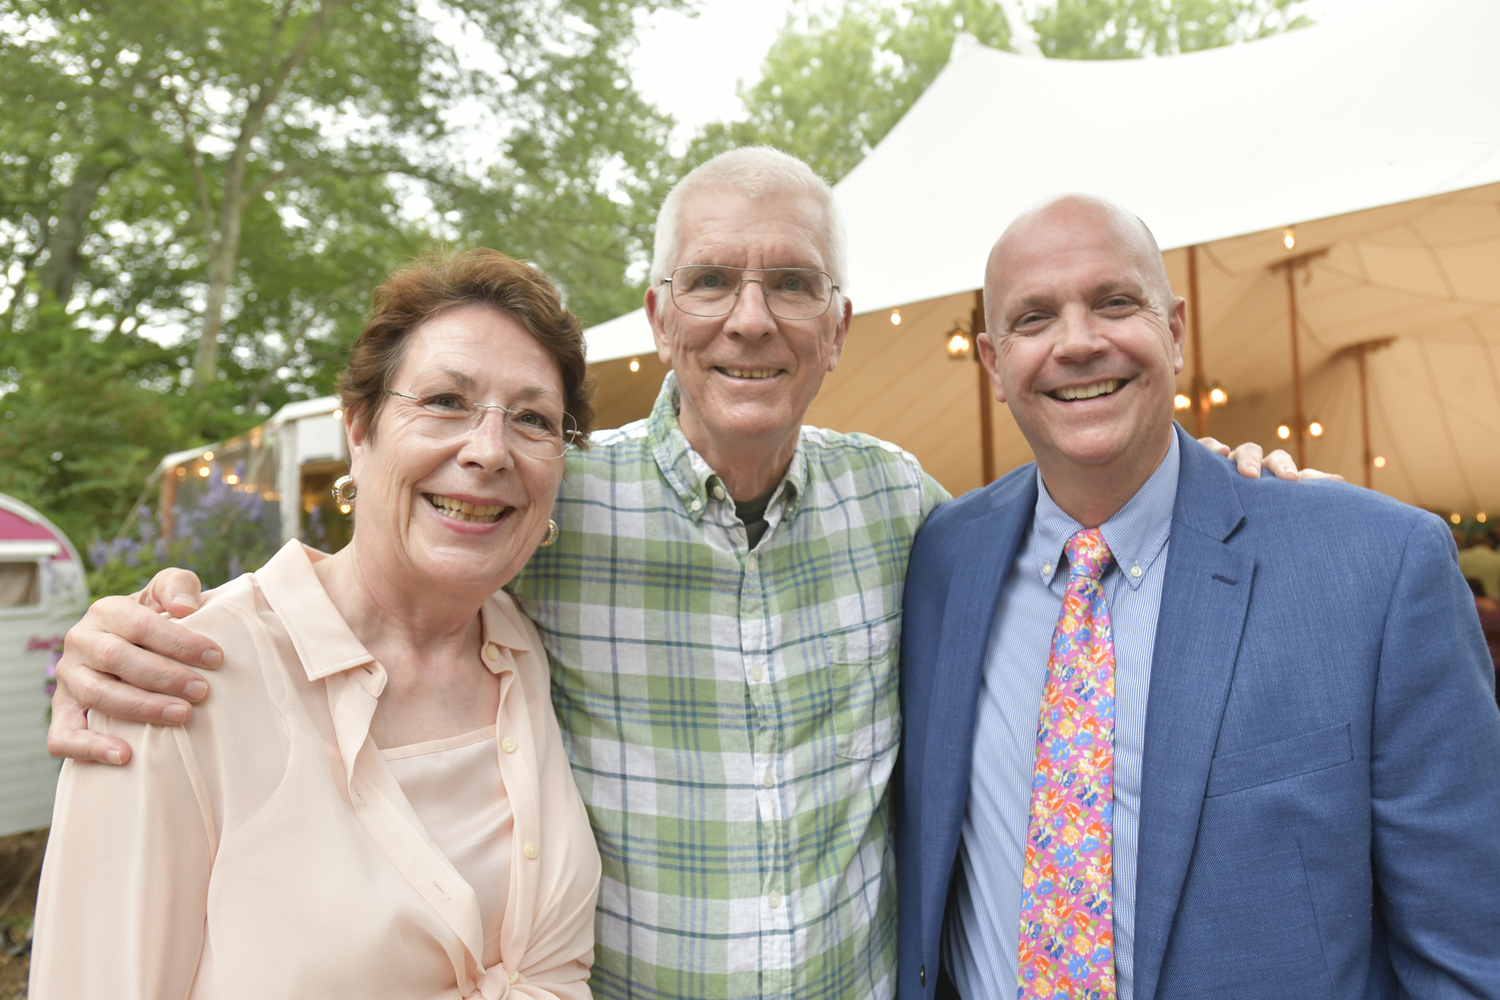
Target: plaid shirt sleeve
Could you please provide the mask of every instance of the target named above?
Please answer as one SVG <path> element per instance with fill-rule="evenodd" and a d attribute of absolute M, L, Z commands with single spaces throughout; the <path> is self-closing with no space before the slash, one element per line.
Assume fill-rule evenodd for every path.
<path fill-rule="evenodd" d="M 604 862 L 591 988 L 603 998 L 887 998 L 895 992 L 896 918 L 887 790 L 900 733 L 897 676 L 902 588 L 912 537 L 928 513 L 948 496 L 908 453 L 870 437 L 803 428 L 799 448 L 767 511 L 768 531 L 753 551 L 720 480 L 685 441 L 675 419 L 675 384 L 670 374 L 649 419 L 597 436 L 591 449 L 571 456 L 557 511 L 561 540 L 536 554 L 511 589 L 538 625 L 550 655 L 556 712 Z"/>

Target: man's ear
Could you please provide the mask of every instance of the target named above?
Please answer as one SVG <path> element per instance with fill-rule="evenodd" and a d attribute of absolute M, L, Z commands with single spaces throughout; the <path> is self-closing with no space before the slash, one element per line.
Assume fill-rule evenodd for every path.
<path fill-rule="evenodd" d="M 658 284 L 647 287 L 644 297 L 644 308 L 651 327 L 659 358 L 662 363 L 670 367 L 672 363 L 670 338 L 665 330 L 660 289 L 662 287 Z"/>
<path fill-rule="evenodd" d="M 1183 350 L 1186 336 L 1185 299 L 1181 297 L 1175 297 L 1169 311 L 1168 320 L 1174 346 L 1174 373 L 1179 374 L 1184 370 L 1184 359 Z"/>
<path fill-rule="evenodd" d="M 852 322 L 852 301 L 841 296 L 842 310 L 833 334 L 833 341 L 828 360 L 827 371 L 831 372 L 835 370 L 841 357 Z"/>
<path fill-rule="evenodd" d="M 998 372 L 998 352 L 991 334 L 987 332 L 981 332 L 975 339 L 975 344 L 980 362 L 989 376 L 995 398 L 998 402 L 1006 403 L 1006 396 Z"/>

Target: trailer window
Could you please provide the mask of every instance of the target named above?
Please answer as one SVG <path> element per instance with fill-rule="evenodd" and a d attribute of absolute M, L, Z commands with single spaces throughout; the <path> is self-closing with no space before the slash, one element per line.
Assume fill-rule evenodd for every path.
<path fill-rule="evenodd" d="M 24 562 L 0 562 L 0 608 L 16 608 L 40 604 L 38 581 L 38 564 L 34 560 Z"/>

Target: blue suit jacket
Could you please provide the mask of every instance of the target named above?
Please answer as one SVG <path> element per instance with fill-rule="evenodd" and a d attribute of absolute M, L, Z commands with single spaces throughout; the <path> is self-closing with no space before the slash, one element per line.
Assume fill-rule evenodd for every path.
<path fill-rule="evenodd" d="M 1489 657 L 1447 527 L 1438 518 L 1357 487 L 1245 479 L 1178 429 L 1182 458 L 1152 667 L 1143 766 L 1134 962 L 1136 1000 L 1291 998 L 1500 997 L 1500 721 Z M 936 510 L 916 539 L 905 589 L 901 684 L 904 738 L 894 789 L 900 924 L 899 996 L 905 1000 L 934 996 L 941 934 L 969 785 L 977 694 L 998 597 L 1036 502 L 1035 467 L 1030 465 Z"/>

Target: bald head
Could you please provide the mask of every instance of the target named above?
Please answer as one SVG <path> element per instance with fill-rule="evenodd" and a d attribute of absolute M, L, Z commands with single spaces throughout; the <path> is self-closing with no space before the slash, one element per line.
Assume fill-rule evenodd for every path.
<path fill-rule="evenodd" d="M 1111 202 L 1084 194 L 1051 199 L 1018 217 L 991 250 L 984 289 L 988 331 L 978 338 L 979 353 L 1001 402 L 1006 403 L 1036 457 L 1042 478 L 1056 503 L 1081 523 L 1094 527 L 1120 508 L 1163 460 L 1172 439 L 1174 382 L 1181 369 L 1185 310 L 1183 300 L 1173 297 L 1156 241 L 1138 217 Z"/>
<path fill-rule="evenodd" d="M 1070 234 L 1083 229 L 1105 229 L 1135 265 L 1158 308 L 1168 310 L 1174 298 L 1158 244 L 1144 221 L 1118 204 L 1097 196 L 1073 193 L 1056 196 L 1022 212 L 1005 230 L 992 248 L 986 268 L 985 295 L 987 327 L 992 330 L 1004 329 L 989 309 L 1003 300 L 1007 279 L 1017 256 L 1046 251 L 1067 244 Z"/>

